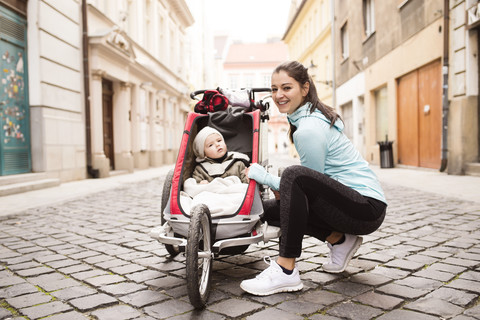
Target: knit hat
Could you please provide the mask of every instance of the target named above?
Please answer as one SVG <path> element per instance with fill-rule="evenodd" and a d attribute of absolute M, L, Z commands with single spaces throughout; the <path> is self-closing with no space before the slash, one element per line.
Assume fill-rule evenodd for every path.
<path fill-rule="evenodd" d="M 223 140 L 223 138 L 222 134 L 217 130 L 211 127 L 207 126 L 198 132 L 194 140 L 193 145 L 193 149 L 194 153 L 197 157 L 197 161 L 201 161 L 205 158 L 204 149 L 205 145 L 205 141 L 208 136 L 212 134 L 217 134 L 221 136 Z"/>

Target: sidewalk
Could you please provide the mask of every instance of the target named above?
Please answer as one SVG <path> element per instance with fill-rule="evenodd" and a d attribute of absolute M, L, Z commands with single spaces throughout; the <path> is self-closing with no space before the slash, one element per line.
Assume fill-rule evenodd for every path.
<path fill-rule="evenodd" d="M 50 188 L 12 195 L 8 196 L 0 197 L 0 216 L 8 215 L 23 211 L 29 208 L 63 202 L 101 191 L 117 188 L 132 183 L 160 177 L 167 174 L 168 171 L 173 168 L 173 165 L 159 167 L 143 170 L 138 170 L 131 174 L 122 175 L 101 179 L 89 179 L 72 182 L 64 183 L 57 187 Z M 422 169 L 392 168 L 382 169 L 376 165 L 371 167 L 382 183 L 407 187 L 419 190 L 424 192 L 428 192 L 469 201 L 480 202 L 480 177 L 468 176 L 459 176 L 449 175 L 434 170 Z"/>
<path fill-rule="evenodd" d="M 149 180 L 163 176 L 167 174 L 169 170 L 174 168 L 174 164 L 160 167 L 142 170 L 138 170 L 131 174 L 126 174 L 100 179 L 88 179 L 64 183 L 59 186 L 12 195 L 0 197 L 0 216 L 8 215 L 20 212 L 30 208 L 64 202 L 85 196 L 90 194 L 121 187 L 132 183 Z"/>

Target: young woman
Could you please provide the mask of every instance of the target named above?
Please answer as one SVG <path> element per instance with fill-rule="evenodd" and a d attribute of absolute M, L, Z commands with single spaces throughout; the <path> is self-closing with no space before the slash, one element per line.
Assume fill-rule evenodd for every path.
<path fill-rule="evenodd" d="M 384 219 L 387 205 L 382 189 L 375 175 L 347 137 L 342 132 L 344 125 L 338 114 L 319 100 L 315 86 L 305 67 L 297 61 L 280 64 L 272 73 L 272 97 L 280 112 L 287 114 L 290 125 L 290 137 L 300 157 L 301 165 L 286 168 L 281 178 L 271 175 L 261 165 L 253 164 L 246 171 L 248 177 L 279 191 L 281 201 L 271 200 L 264 203 L 265 218 L 271 225 L 279 225 L 282 233 L 277 261 L 266 261 L 270 266 L 253 279 L 245 280 L 241 283 L 241 289 L 256 295 L 268 295 L 281 292 L 302 290 L 303 286 L 295 262 L 301 254 L 303 235 L 309 235 L 326 242 L 330 250 L 330 261 L 323 265 L 323 270 L 332 273 L 342 273 L 363 241 L 358 235 L 370 234 L 379 227 Z"/>

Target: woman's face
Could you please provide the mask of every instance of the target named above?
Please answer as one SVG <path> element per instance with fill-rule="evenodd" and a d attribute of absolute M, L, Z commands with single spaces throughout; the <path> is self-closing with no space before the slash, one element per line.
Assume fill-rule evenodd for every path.
<path fill-rule="evenodd" d="M 271 89 L 272 87 L 272 97 L 280 112 L 290 114 L 294 112 L 297 108 L 303 104 L 305 98 L 308 93 L 309 87 L 309 82 L 305 83 L 303 86 L 297 81 L 293 78 L 288 75 L 286 71 L 280 70 L 281 71 L 272 74 Z"/>
<path fill-rule="evenodd" d="M 217 159 L 223 157 L 227 151 L 227 148 L 225 143 L 223 139 L 219 134 L 213 133 L 208 136 L 205 141 L 204 146 L 204 153 L 206 157 L 213 159 Z"/>

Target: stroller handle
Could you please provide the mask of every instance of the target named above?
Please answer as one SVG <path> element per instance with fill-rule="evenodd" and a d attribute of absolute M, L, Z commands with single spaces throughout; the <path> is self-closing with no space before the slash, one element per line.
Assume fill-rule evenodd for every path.
<path fill-rule="evenodd" d="M 251 93 L 253 94 L 257 92 L 271 92 L 271 89 L 269 88 L 243 88 L 240 90 L 246 89 Z M 202 90 L 197 90 L 190 93 L 190 98 L 193 100 L 199 100 L 196 96 L 204 93 L 208 90 L 211 90 L 209 89 L 204 89 Z"/>

